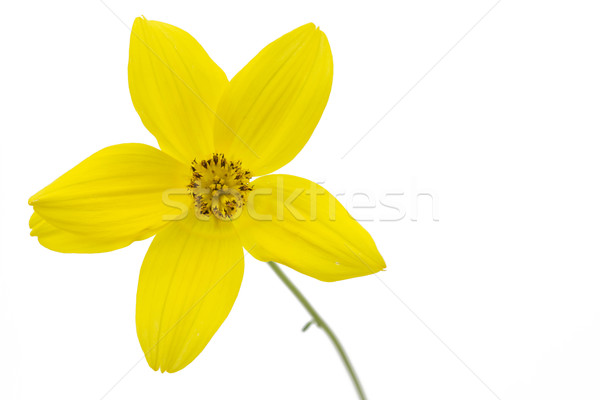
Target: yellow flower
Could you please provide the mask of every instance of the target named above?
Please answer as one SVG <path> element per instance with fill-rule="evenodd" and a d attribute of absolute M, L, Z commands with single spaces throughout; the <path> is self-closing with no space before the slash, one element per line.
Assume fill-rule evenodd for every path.
<path fill-rule="evenodd" d="M 156 138 L 161 150 L 142 144 L 120 144 L 98 151 L 30 198 L 34 211 L 30 221 L 31 232 L 45 248 L 66 253 L 91 253 L 111 251 L 155 235 L 142 265 L 137 292 L 136 321 L 138 338 L 151 368 L 175 373 L 199 355 L 230 312 L 241 285 L 244 267 L 243 248 L 259 260 L 280 262 L 300 272 L 323 281 L 334 281 L 376 273 L 386 266 L 371 237 L 329 192 L 313 182 L 290 175 L 268 175 L 292 160 L 309 139 L 324 110 L 331 89 L 333 70 L 331 51 L 325 34 L 312 24 L 300 26 L 267 46 L 230 81 L 194 38 L 179 28 L 138 17 L 132 29 L 128 72 L 131 97 L 142 122 Z"/>

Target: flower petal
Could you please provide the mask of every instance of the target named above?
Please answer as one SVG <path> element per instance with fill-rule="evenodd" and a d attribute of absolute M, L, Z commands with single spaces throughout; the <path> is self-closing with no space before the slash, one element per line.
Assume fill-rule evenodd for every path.
<path fill-rule="evenodd" d="M 64 253 L 95 253 L 108 252 L 128 246 L 132 242 L 126 238 L 118 237 L 100 237 L 92 235 L 76 234 L 57 228 L 42 218 L 38 213 L 34 212 L 30 219 L 29 225 L 31 229 L 31 236 L 37 236 L 40 244 L 45 247 L 51 250 Z M 148 237 L 153 235 L 153 232 L 148 232 Z"/>
<path fill-rule="evenodd" d="M 150 21 L 143 18 L 136 18 L 131 32 L 129 63 L 129 87 L 133 103 L 145 126 L 157 139 L 161 149 L 184 162 L 189 162 L 199 155 L 209 154 L 214 151 L 212 131 L 218 102 L 228 82 L 226 75 L 212 60 L 196 40 L 186 32 L 174 26 L 156 21 Z"/>
<path fill-rule="evenodd" d="M 175 372 L 185 367 L 199 355 L 230 312 L 240 288 L 244 269 L 242 245 L 231 223 L 219 221 L 213 218 L 208 221 L 199 221 L 189 216 L 185 221 L 178 221 L 168 226 L 155 237 L 144 260 L 140 274 L 137 296 L 136 322 L 139 341 L 151 368 L 162 371 Z"/>
<path fill-rule="evenodd" d="M 280 262 L 300 272 L 323 281 L 333 281 L 366 275 L 378 272 L 385 268 L 385 263 L 369 233 L 356 222 L 334 196 L 317 184 L 305 179 L 289 175 L 268 175 L 253 181 L 254 188 L 250 195 L 243 213 L 234 223 L 246 250 L 259 260 Z"/>
<path fill-rule="evenodd" d="M 170 220 L 176 219 L 190 206 L 191 198 L 184 187 L 189 183 L 190 172 L 188 167 L 161 151 L 143 144 L 122 144 L 105 148 L 89 157 L 30 198 L 29 204 L 33 206 L 36 213 L 50 225 L 37 226 L 33 233 L 46 238 L 57 234 L 51 230 L 51 226 L 89 240 L 90 250 L 105 249 L 102 243 L 113 243 L 109 246 L 122 247 L 136 240 L 143 240 L 154 234 Z M 42 244 L 46 243 L 58 250 L 50 241 L 43 239 Z"/>
<path fill-rule="evenodd" d="M 243 160 L 245 166 L 256 176 L 272 172 L 291 161 L 307 142 L 321 117 L 330 93 L 333 74 L 333 65 L 331 51 L 325 34 L 311 23 L 293 30 L 267 46 L 234 77 L 225 92 L 218 108 L 218 117 L 215 121 L 215 143 L 217 151 L 228 154 L 230 158 Z"/>

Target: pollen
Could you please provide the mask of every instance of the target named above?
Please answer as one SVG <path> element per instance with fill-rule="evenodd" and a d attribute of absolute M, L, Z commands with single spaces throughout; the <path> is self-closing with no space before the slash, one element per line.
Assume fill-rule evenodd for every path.
<path fill-rule="evenodd" d="M 195 212 L 199 218 L 207 218 L 213 215 L 220 220 L 229 220 L 234 219 L 240 214 L 252 188 L 249 183 L 252 176 L 249 170 L 243 168 L 240 161 L 228 161 L 223 154 L 215 154 L 210 158 L 199 161 L 195 159 L 191 164 L 192 177 L 188 188 L 194 198 Z"/>

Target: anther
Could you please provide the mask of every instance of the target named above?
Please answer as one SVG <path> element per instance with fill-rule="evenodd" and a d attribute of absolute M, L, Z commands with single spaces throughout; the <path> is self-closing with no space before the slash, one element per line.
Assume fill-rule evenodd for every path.
<path fill-rule="evenodd" d="M 227 220 L 233 219 L 239 215 L 247 200 L 248 192 L 252 189 L 248 182 L 252 176 L 249 170 L 243 169 L 241 161 L 227 161 L 223 154 L 215 153 L 209 158 L 200 161 L 194 160 L 191 167 L 192 177 L 188 188 L 193 196 L 197 214 L 205 216 L 213 215 L 220 219 Z"/>

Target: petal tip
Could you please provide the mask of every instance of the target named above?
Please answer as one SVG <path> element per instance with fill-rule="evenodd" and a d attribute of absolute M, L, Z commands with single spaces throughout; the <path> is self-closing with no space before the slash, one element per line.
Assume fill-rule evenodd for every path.
<path fill-rule="evenodd" d="M 156 362 L 155 360 L 151 360 L 148 356 L 146 356 L 146 360 L 149 367 L 154 371 L 159 371 L 159 366 Z M 161 367 L 161 371 L 159 372 L 164 372 Z"/>
<path fill-rule="evenodd" d="M 138 25 L 143 22 L 147 20 L 145 18 L 142 14 L 142 16 L 136 17 L 132 25 L 132 32 L 135 28 L 137 24 Z"/>
<path fill-rule="evenodd" d="M 132 33 L 138 29 L 143 29 L 142 24 L 147 26 L 148 24 L 152 22 L 152 21 L 147 19 L 144 15 L 140 15 L 134 19 L 131 29 Z"/>
<path fill-rule="evenodd" d="M 311 34 L 316 32 L 320 29 L 312 22 L 310 22 L 300 26 L 292 31 L 290 33 L 294 32 L 301 35 L 304 34 Z"/>

